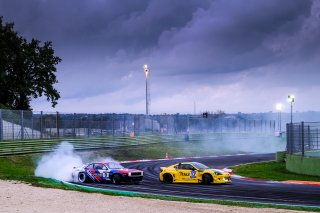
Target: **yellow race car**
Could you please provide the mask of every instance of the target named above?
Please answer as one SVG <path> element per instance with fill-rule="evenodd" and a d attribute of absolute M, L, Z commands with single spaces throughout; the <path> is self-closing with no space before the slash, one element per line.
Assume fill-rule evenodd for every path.
<path fill-rule="evenodd" d="M 203 164 L 196 162 L 184 162 L 172 165 L 168 167 L 160 167 L 161 171 L 159 177 L 160 182 L 169 183 L 199 183 L 206 184 L 215 183 L 224 184 L 231 183 L 231 179 L 230 174 L 221 170 L 215 169 L 211 169 Z"/>

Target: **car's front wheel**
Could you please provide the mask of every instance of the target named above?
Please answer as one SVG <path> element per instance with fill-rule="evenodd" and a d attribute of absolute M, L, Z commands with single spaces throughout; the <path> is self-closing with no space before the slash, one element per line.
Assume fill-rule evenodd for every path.
<path fill-rule="evenodd" d="M 84 172 L 80 172 L 78 175 L 78 178 L 79 182 L 84 183 L 88 182 L 88 180 L 87 176 Z"/>
<path fill-rule="evenodd" d="M 211 175 L 207 174 L 204 174 L 202 179 L 202 183 L 206 185 L 210 184 L 212 182 L 212 178 Z"/>
<path fill-rule="evenodd" d="M 169 184 L 173 183 L 173 178 L 171 174 L 164 174 L 163 177 L 163 182 L 166 183 L 171 183 Z"/>

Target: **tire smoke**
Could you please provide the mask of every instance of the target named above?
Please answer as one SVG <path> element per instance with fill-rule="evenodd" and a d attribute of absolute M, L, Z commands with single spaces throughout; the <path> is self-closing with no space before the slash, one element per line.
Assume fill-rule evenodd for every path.
<path fill-rule="evenodd" d="M 67 142 L 63 142 L 59 144 L 54 152 L 44 155 L 40 160 L 35 171 L 35 176 L 49 178 L 53 178 L 58 180 L 67 181 L 72 181 L 72 172 L 74 166 L 79 166 L 83 164 L 81 157 L 74 152 L 74 148 L 72 144 Z"/>

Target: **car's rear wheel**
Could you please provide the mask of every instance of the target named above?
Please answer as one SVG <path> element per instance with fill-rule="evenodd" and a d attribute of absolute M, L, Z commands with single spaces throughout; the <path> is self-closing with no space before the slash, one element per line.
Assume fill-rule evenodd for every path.
<path fill-rule="evenodd" d="M 114 175 L 112 180 L 113 184 L 120 184 L 121 180 L 121 179 L 120 175 L 116 174 Z"/>
<path fill-rule="evenodd" d="M 173 178 L 171 174 L 164 174 L 163 177 L 163 182 L 165 183 L 169 183 L 169 184 L 173 183 Z"/>
<path fill-rule="evenodd" d="M 213 180 L 211 175 L 207 174 L 204 174 L 202 179 L 202 183 L 206 185 L 210 184 Z"/>
<path fill-rule="evenodd" d="M 87 176 L 84 172 L 80 172 L 78 175 L 78 178 L 79 182 L 84 183 L 88 182 L 88 180 Z"/>

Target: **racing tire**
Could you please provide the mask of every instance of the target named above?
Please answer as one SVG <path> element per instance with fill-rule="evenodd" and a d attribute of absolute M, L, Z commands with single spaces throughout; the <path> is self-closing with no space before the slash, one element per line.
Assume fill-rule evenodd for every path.
<path fill-rule="evenodd" d="M 204 174 L 202 178 L 202 184 L 207 185 L 208 185 L 212 182 L 213 182 L 212 176 L 208 174 Z"/>
<path fill-rule="evenodd" d="M 164 174 L 163 177 L 163 182 L 166 183 L 170 184 L 173 183 L 173 178 L 171 174 Z"/>
<path fill-rule="evenodd" d="M 84 183 L 88 182 L 88 180 L 87 176 L 84 172 L 80 172 L 78 175 L 78 180 L 80 183 Z"/>
<path fill-rule="evenodd" d="M 120 175 L 116 174 L 114 175 L 112 180 L 113 184 L 120 184 L 121 180 L 121 179 Z"/>

